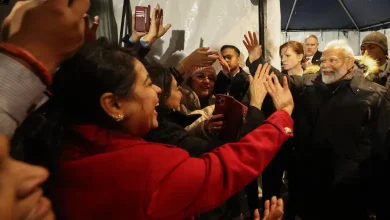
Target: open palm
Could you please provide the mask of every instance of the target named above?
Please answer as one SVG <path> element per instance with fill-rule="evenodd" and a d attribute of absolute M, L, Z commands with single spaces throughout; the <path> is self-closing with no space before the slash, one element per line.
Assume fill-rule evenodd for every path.
<path fill-rule="evenodd" d="M 249 56 L 249 62 L 251 63 L 256 60 L 259 59 L 262 55 L 262 50 L 261 46 L 258 41 L 257 36 L 255 32 L 248 31 L 248 35 L 244 35 L 245 40 L 244 38 L 243 42 L 244 44 L 247 49 Z"/>
<path fill-rule="evenodd" d="M 265 201 L 264 206 L 264 216 L 263 220 L 282 220 L 284 213 L 284 204 L 282 199 L 277 199 L 275 196 L 271 198 L 271 201 L 267 200 Z M 254 216 L 254 220 L 260 220 L 260 214 L 258 210 L 255 210 Z"/>

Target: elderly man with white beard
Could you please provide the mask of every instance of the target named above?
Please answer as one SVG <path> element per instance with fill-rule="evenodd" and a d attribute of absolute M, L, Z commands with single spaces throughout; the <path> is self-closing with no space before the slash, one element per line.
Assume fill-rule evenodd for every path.
<path fill-rule="evenodd" d="M 294 207 L 295 214 L 285 213 L 290 217 L 296 214 L 303 220 L 339 220 L 368 220 L 370 214 L 376 213 L 378 219 L 390 219 L 384 203 L 380 202 L 381 198 L 389 196 L 385 192 L 389 191 L 387 186 L 388 164 L 388 145 L 387 138 L 390 125 L 390 104 L 389 95 L 385 88 L 367 79 L 367 69 L 372 70 L 360 62 L 356 65 L 353 51 L 346 41 L 336 40 L 329 43 L 325 48 L 322 55 L 320 68 L 314 73 L 301 76 L 287 76 L 290 88 L 293 93 L 296 108 L 293 113 L 295 132 L 292 142 L 294 147 L 290 156 L 291 161 L 288 165 L 289 200 L 287 206 Z M 265 61 L 260 57 L 249 66 L 252 74 L 258 65 Z M 282 75 L 278 70 L 273 69 L 276 75 L 271 75 L 269 80 L 281 80 Z M 262 110 L 266 111 L 266 100 Z"/>

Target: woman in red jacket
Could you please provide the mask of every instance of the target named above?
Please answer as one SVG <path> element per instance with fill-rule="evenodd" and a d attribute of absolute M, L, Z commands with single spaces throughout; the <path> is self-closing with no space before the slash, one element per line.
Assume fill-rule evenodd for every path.
<path fill-rule="evenodd" d="M 293 121 L 290 116 L 293 108 L 293 103 L 290 92 L 287 87 L 281 87 L 277 81 L 268 80 L 269 93 L 274 97 L 275 106 L 280 110 L 273 114 L 259 127 L 236 143 L 226 144 L 197 158 L 191 158 L 186 151 L 169 145 L 147 142 L 139 138 L 158 125 L 155 108 L 158 102 L 157 95 L 161 89 L 153 85 L 143 64 L 123 49 L 116 46 L 100 45 L 98 42 L 86 45 L 70 60 L 66 62 L 55 76 L 53 84 L 53 93 L 62 109 L 68 126 L 59 170 L 55 175 L 55 183 L 52 189 L 59 206 L 63 209 L 65 217 L 72 220 L 83 219 L 158 219 L 177 220 L 187 218 L 215 208 L 258 176 L 276 153 L 283 142 L 292 136 Z M 268 68 L 259 67 L 251 91 L 252 97 L 262 97 L 254 100 L 251 105 L 260 106 L 266 92 L 263 85 L 266 81 Z"/>

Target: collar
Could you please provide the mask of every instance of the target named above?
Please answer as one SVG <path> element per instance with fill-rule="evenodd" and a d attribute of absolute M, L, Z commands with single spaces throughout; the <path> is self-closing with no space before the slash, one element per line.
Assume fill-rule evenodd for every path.
<path fill-rule="evenodd" d="M 388 67 L 388 61 L 386 61 L 386 63 L 379 67 L 379 77 L 382 77 L 387 76 L 388 72 L 387 73 Z"/>
<path fill-rule="evenodd" d="M 233 78 L 243 71 L 243 70 L 240 66 L 237 71 L 234 75 L 229 73 L 226 75 L 230 78 Z"/>
<path fill-rule="evenodd" d="M 148 143 L 139 137 L 134 137 L 130 135 L 120 131 L 111 130 L 104 128 L 91 124 L 80 125 L 74 126 L 72 130 L 67 135 L 67 140 L 69 140 L 69 146 L 65 147 L 62 156 L 62 160 L 76 160 L 91 156 L 102 153 L 112 152 L 117 150 L 130 147 L 134 145 L 144 144 Z M 126 142 L 126 145 L 121 143 Z"/>

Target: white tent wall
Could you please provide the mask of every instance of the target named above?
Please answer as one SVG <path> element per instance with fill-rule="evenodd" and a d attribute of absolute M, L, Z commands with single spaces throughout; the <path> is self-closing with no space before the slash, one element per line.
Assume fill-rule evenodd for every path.
<path fill-rule="evenodd" d="M 303 42 L 305 37 L 311 34 L 313 34 L 317 36 L 319 40 L 319 50 L 322 51 L 326 44 L 331 41 L 337 39 L 346 39 L 349 43 L 354 51 L 355 55 L 360 55 L 360 47 L 361 43 L 366 35 L 370 33 L 370 31 L 363 32 L 353 31 L 306 31 L 300 32 L 281 32 L 281 44 L 287 41 L 292 40 L 296 41 Z M 385 29 L 383 30 L 379 30 L 379 32 L 384 33 L 390 40 L 390 29 Z"/>
<path fill-rule="evenodd" d="M 168 65 L 173 65 L 200 46 L 200 39 L 203 38 L 203 45 L 218 50 L 225 44 L 229 44 L 237 46 L 242 53 L 241 59 L 243 65 L 248 55 L 245 47 L 242 42 L 245 33 L 249 30 L 258 32 L 259 27 L 258 22 L 258 7 L 248 0 L 244 1 L 240 0 L 166 0 L 162 1 L 152 0 L 130 0 L 133 13 L 137 5 L 145 6 L 150 4 L 153 8 L 158 2 L 164 10 L 164 24 L 172 24 L 171 30 L 153 45 L 149 58 L 160 59 L 161 63 Z M 280 8 L 280 0 L 273 0 L 267 6 L 268 15 L 267 20 L 278 25 L 270 25 L 266 39 L 272 39 L 272 42 L 280 42 L 280 15 L 273 12 L 278 11 L 271 7 Z M 113 0 L 115 17 L 118 25 L 118 30 L 120 30 L 121 18 L 122 14 L 123 0 Z M 272 52 L 278 52 L 278 44 L 273 44 L 273 47 L 267 48 Z M 276 65 L 280 66 L 279 56 L 275 55 L 276 59 L 271 61 Z M 177 39 L 178 35 L 180 37 L 184 36 L 184 43 L 180 43 L 181 39 Z"/>

